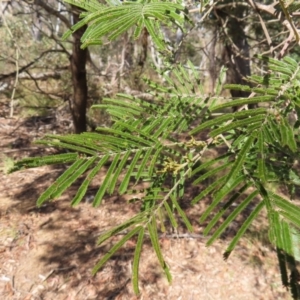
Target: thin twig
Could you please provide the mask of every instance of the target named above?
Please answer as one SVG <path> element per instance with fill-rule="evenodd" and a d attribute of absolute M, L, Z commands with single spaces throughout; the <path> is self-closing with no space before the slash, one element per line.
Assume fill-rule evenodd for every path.
<path fill-rule="evenodd" d="M 255 2 L 251 0 L 248 0 L 248 1 L 252 7 L 256 12 L 258 16 L 261 26 L 266 37 L 267 42 L 270 48 L 270 52 L 274 55 L 274 48 L 272 44 L 272 41 L 266 26 L 261 16 L 261 14 Z"/>

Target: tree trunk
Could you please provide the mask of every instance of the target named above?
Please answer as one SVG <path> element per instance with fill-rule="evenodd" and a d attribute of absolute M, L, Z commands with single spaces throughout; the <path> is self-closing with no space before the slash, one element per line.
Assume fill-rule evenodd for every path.
<path fill-rule="evenodd" d="M 246 78 L 251 75 L 250 64 L 250 60 L 249 45 L 246 38 L 243 26 L 241 23 L 235 20 L 230 21 L 232 22 L 228 22 L 228 26 L 230 26 L 228 33 L 231 38 L 233 43 L 227 43 L 225 46 L 225 54 L 228 70 L 228 83 L 246 85 L 244 84 L 248 84 Z M 232 90 L 231 93 L 234 98 L 247 97 L 249 96 L 249 93 L 242 91 L 238 91 Z"/>
<path fill-rule="evenodd" d="M 243 7 L 237 7 L 232 12 L 222 11 L 218 11 L 216 16 L 219 21 L 219 28 L 221 28 L 221 34 L 223 38 L 224 47 L 223 51 L 222 60 L 228 69 L 227 74 L 227 83 L 244 85 L 248 84 L 247 79 L 251 74 L 250 63 L 250 55 L 249 46 L 245 30 L 246 23 L 244 21 L 245 15 L 247 15 L 247 10 Z M 231 94 L 233 98 L 241 98 L 250 96 L 248 92 L 242 91 L 231 90 Z M 225 26 L 227 30 L 223 30 Z M 249 105 L 250 108 L 253 107 Z"/>
<path fill-rule="evenodd" d="M 81 44 L 80 40 L 82 36 L 86 29 L 86 25 L 73 33 L 73 43 L 72 54 L 70 58 L 70 63 L 72 76 L 73 90 L 73 95 L 71 100 L 70 98 L 70 107 L 72 115 L 73 120 L 73 124 L 75 133 L 81 133 L 86 131 L 86 121 L 87 99 L 88 95 L 87 82 L 86 71 L 87 53 L 88 49 L 80 49 Z M 77 13 L 73 13 L 74 24 L 79 21 L 79 16 Z"/>

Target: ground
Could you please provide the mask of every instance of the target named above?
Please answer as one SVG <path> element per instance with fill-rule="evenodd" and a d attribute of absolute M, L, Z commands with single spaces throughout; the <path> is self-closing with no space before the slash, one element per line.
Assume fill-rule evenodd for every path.
<path fill-rule="evenodd" d="M 109 245 L 97 247 L 96 242 L 100 233 L 134 214 L 134 204 L 128 204 L 125 199 L 117 196 L 107 197 L 99 208 L 93 208 L 90 202 L 96 190 L 91 190 L 83 203 L 73 209 L 69 206 L 76 187 L 72 189 L 57 201 L 49 203 L 38 209 L 35 204 L 38 195 L 62 172 L 62 168 L 48 166 L 36 169 L 24 170 L 9 175 L 3 174 L 11 162 L 9 158 L 16 159 L 30 155 L 40 155 L 54 150 L 41 149 L 31 142 L 47 133 L 65 132 L 70 130 L 68 119 L 63 121 L 53 113 L 52 117 L 0 119 L 1 172 L 0 177 L 1 186 L 0 191 L 0 299 L 46 299 L 66 300 L 79 299 L 180 299 L 184 300 L 219 299 L 291 299 L 288 292 L 282 285 L 275 250 L 264 240 L 265 224 L 259 220 L 252 226 L 252 234 L 248 234 L 228 260 L 224 260 L 222 254 L 229 240 L 225 237 L 210 247 L 204 246 L 207 239 L 201 234 L 202 230 L 195 216 L 193 222 L 195 233 L 189 235 L 182 227 L 175 233 L 161 236 L 160 242 L 166 260 L 170 267 L 173 278 L 172 284 L 168 283 L 159 266 L 154 253 L 148 243 L 144 246 L 141 259 L 140 278 L 140 297 L 134 295 L 131 283 L 131 262 L 135 244 L 129 241 L 122 250 L 110 260 L 96 276 L 91 275 L 92 268 L 107 250 Z M 200 205 L 193 208 L 190 212 L 193 217 L 198 214 L 204 208 Z M 111 240 L 112 245 L 118 237 Z"/>

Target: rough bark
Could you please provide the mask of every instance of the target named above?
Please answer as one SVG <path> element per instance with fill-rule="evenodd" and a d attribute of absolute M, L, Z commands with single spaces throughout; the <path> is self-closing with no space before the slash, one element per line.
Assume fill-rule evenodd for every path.
<path fill-rule="evenodd" d="M 73 43 L 72 54 L 70 58 L 70 64 L 72 76 L 73 90 L 73 95 L 70 101 L 70 107 L 72 115 L 74 128 L 75 133 L 81 133 L 86 131 L 86 119 L 87 101 L 88 93 L 86 71 L 87 53 L 88 49 L 80 49 L 81 43 L 80 39 L 87 28 L 85 26 L 73 33 Z M 79 15 L 73 12 L 74 23 L 77 23 L 79 20 Z"/>
<path fill-rule="evenodd" d="M 233 43 L 227 43 L 225 46 L 225 57 L 226 65 L 228 69 L 227 78 L 228 83 L 237 84 L 247 84 L 246 78 L 251 75 L 250 64 L 250 60 L 249 45 L 246 38 L 242 24 L 235 20 L 231 20 L 233 21 L 228 23 L 232 30 L 229 33 Z M 242 91 L 234 91 L 234 90 L 230 92 L 234 98 L 247 97 L 249 93 Z"/>
<path fill-rule="evenodd" d="M 219 25 L 221 29 L 221 36 L 223 37 L 224 47 L 222 61 L 225 62 L 225 66 L 228 68 L 227 75 L 227 83 L 234 84 L 238 84 L 243 85 L 248 84 L 247 79 L 251 74 L 250 63 L 250 55 L 249 46 L 246 35 L 245 30 L 246 23 L 244 21 L 247 11 L 242 7 L 237 7 L 233 11 L 229 12 L 225 11 L 217 11 L 217 18 L 219 21 Z M 248 97 L 249 93 L 244 91 L 240 91 L 232 90 L 231 94 L 233 98 L 237 98 Z"/>

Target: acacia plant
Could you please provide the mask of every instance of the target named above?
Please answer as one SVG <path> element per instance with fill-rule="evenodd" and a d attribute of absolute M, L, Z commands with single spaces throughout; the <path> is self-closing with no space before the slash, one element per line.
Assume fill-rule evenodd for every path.
<path fill-rule="evenodd" d="M 163 83 L 159 84 L 148 80 L 149 94 L 142 97 L 120 94 L 113 98 L 105 98 L 102 104 L 94 106 L 94 109 L 104 109 L 111 115 L 112 127 L 98 127 L 95 132 L 88 132 L 63 136 L 49 135 L 37 143 L 68 150 L 61 154 L 29 158 L 16 162 L 11 171 L 54 164 L 71 165 L 36 201 L 39 207 L 45 202 L 57 198 L 80 177 L 84 179 L 70 205 L 78 205 L 84 197 L 94 178 L 105 167 L 107 171 L 93 200 L 93 206 L 98 207 L 105 196 L 115 193 L 131 195 L 140 208 L 140 212 L 122 224 L 118 224 L 100 236 L 98 241 L 99 245 L 116 235 L 122 233 L 121 238 L 100 260 L 93 270 L 93 275 L 130 239 L 136 239 L 136 246 L 133 258 L 133 284 L 135 292 L 139 293 L 138 280 L 140 257 L 144 241 L 149 238 L 159 262 L 169 281 L 171 276 L 160 247 L 159 236 L 160 231 L 177 228 L 182 222 L 190 232 L 194 229 L 181 203 L 189 185 L 200 186 L 202 190 L 189 201 L 191 206 L 208 197 L 212 200 L 198 221 L 207 224 L 203 234 L 208 235 L 207 245 L 211 245 L 247 207 L 247 215 L 225 251 L 224 256 L 228 257 L 251 224 L 262 210 L 266 208 L 270 240 L 277 250 L 283 282 L 297 295 L 297 283 L 288 276 L 289 268 L 293 273 L 299 245 L 300 207 L 292 200 L 300 183 L 298 155 L 299 151 L 300 67 L 294 59 L 287 57 L 279 60 L 264 56 L 258 57 L 263 69 L 262 75 L 248 78 L 249 85 L 231 85 L 226 88 L 247 91 L 251 95 L 247 98 L 225 99 L 220 96 L 225 70 L 222 70 L 213 95 L 206 96 L 201 85 L 199 73 L 191 63 L 172 65 L 173 50 L 165 40 L 162 29 L 168 27 L 186 31 L 191 25 L 187 9 L 176 1 L 149 1 L 121 2 L 108 0 L 103 5 L 96 0 L 66 0 L 71 4 L 85 10 L 80 21 L 66 34 L 64 38 L 83 26 L 89 25 L 82 38 L 82 47 L 115 39 L 127 30 L 133 30 L 133 37 L 137 39 L 145 27 L 155 45 L 165 59 L 166 69 L 160 73 Z M 286 187 L 290 195 L 288 199 L 277 192 L 282 185 Z M 212 149 L 216 150 L 214 159 L 206 154 Z"/>

